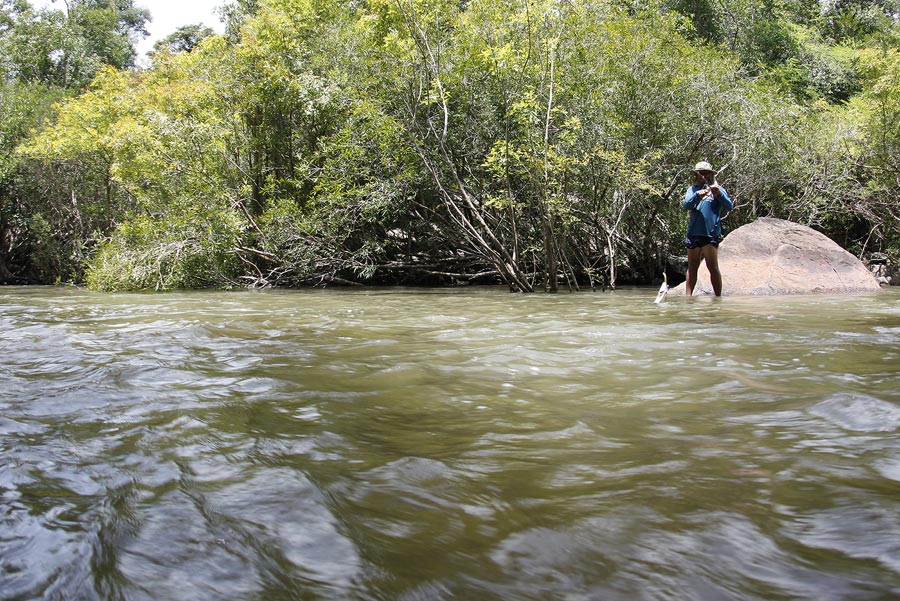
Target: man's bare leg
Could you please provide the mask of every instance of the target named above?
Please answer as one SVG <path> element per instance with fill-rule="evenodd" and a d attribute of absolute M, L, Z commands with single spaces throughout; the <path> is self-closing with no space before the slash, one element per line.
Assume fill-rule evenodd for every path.
<path fill-rule="evenodd" d="M 722 276 L 718 264 L 718 250 L 716 246 L 709 244 L 701 248 L 708 269 L 710 274 L 710 278 L 715 296 L 721 296 L 722 292 Z"/>
<path fill-rule="evenodd" d="M 685 290 L 688 297 L 692 296 L 694 287 L 696 285 L 699 267 L 703 256 L 703 252 L 701 248 L 688 249 L 688 267 Z"/>

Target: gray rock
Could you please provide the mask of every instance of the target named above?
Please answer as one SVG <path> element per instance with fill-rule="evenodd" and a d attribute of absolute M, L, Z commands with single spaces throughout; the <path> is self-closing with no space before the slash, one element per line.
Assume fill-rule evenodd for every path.
<path fill-rule="evenodd" d="M 806 226 L 776 218 L 761 218 L 756 221 L 736 229 L 724 238 L 719 247 L 719 265 L 723 275 L 723 295 L 771 295 L 876 291 L 880 289 L 878 281 L 861 261 L 824 235 Z M 712 295 L 713 291 L 705 264 L 701 264 L 694 295 Z M 684 295 L 684 283 L 669 291 L 674 295 Z"/>

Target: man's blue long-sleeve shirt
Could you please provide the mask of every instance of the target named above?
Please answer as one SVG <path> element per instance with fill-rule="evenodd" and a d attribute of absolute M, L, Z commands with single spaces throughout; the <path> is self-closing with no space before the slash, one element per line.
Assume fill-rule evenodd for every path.
<path fill-rule="evenodd" d="M 721 221 L 722 215 L 733 209 L 733 203 L 724 187 L 719 187 L 720 194 L 714 197 L 711 192 L 704 199 L 697 194 L 707 186 L 701 184 L 688 187 L 683 203 L 684 208 L 691 211 L 689 224 L 687 232 L 688 236 L 703 236 L 711 238 L 721 238 L 722 232 Z"/>

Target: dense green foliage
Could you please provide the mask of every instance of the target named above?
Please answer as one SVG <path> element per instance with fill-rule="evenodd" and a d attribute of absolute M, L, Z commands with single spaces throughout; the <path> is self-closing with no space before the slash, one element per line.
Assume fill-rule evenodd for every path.
<path fill-rule="evenodd" d="M 0 165 L 0 200 L 3 206 L 0 276 L 7 281 L 85 280 L 96 289 L 311 285 L 333 282 L 438 283 L 502 281 L 513 290 L 601 285 L 657 279 L 662 270 L 677 271 L 686 216 L 680 203 L 692 163 L 704 158 L 726 168 L 721 178 L 738 204 L 727 220 L 729 230 L 765 214 L 814 225 L 860 256 L 874 251 L 896 256 L 900 248 L 896 202 L 900 179 L 900 60 L 896 3 L 804 0 L 669 0 L 634 2 L 619 0 L 240 0 L 226 5 L 227 34 L 215 37 L 199 28 L 183 28 L 159 44 L 150 69 L 129 70 L 135 56 L 111 41 L 140 30 L 144 17 L 126 0 L 70 2 L 70 13 L 35 13 L 7 0 L 0 16 L 0 45 L 4 50 L 0 133 L 9 141 Z M 83 43 L 35 49 L 24 37 L 64 19 L 79 23 Z M 65 89 L 89 76 L 91 86 L 72 96 Z"/>
<path fill-rule="evenodd" d="M 135 6 L 133 0 L 67 0 L 61 9 L 53 7 L 35 12 L 26 0 L 0 0 L 0 281 L 7 283 L 81 280 L 94 241 L 107 234 L 119 223 L 127 198 L 118 193 L 119 183 L 113 180 L 109 169 L 115 158 L 101 148 L 85 146 L 77 153 L 48 160 L 18 152 L 17 148 L 27 144 L 32 132 L 54 122 L 57 102 L 75 96 L 105 68 L 129 69 L 135 66 L 134 38 L 143 34 L 148 12 Z"/>

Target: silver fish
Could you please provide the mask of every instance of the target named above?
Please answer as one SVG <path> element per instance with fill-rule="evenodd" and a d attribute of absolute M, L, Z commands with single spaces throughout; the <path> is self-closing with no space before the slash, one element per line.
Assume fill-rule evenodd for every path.
<path fill-rule="evenodd" d="M 658 304 L 664 301 L 669 288 L 667 282 L 667 277 L 664 272 L 663 277 L 664 280 L 660 287 L 656 298 L 654 301 L 654 303 Z"/>

